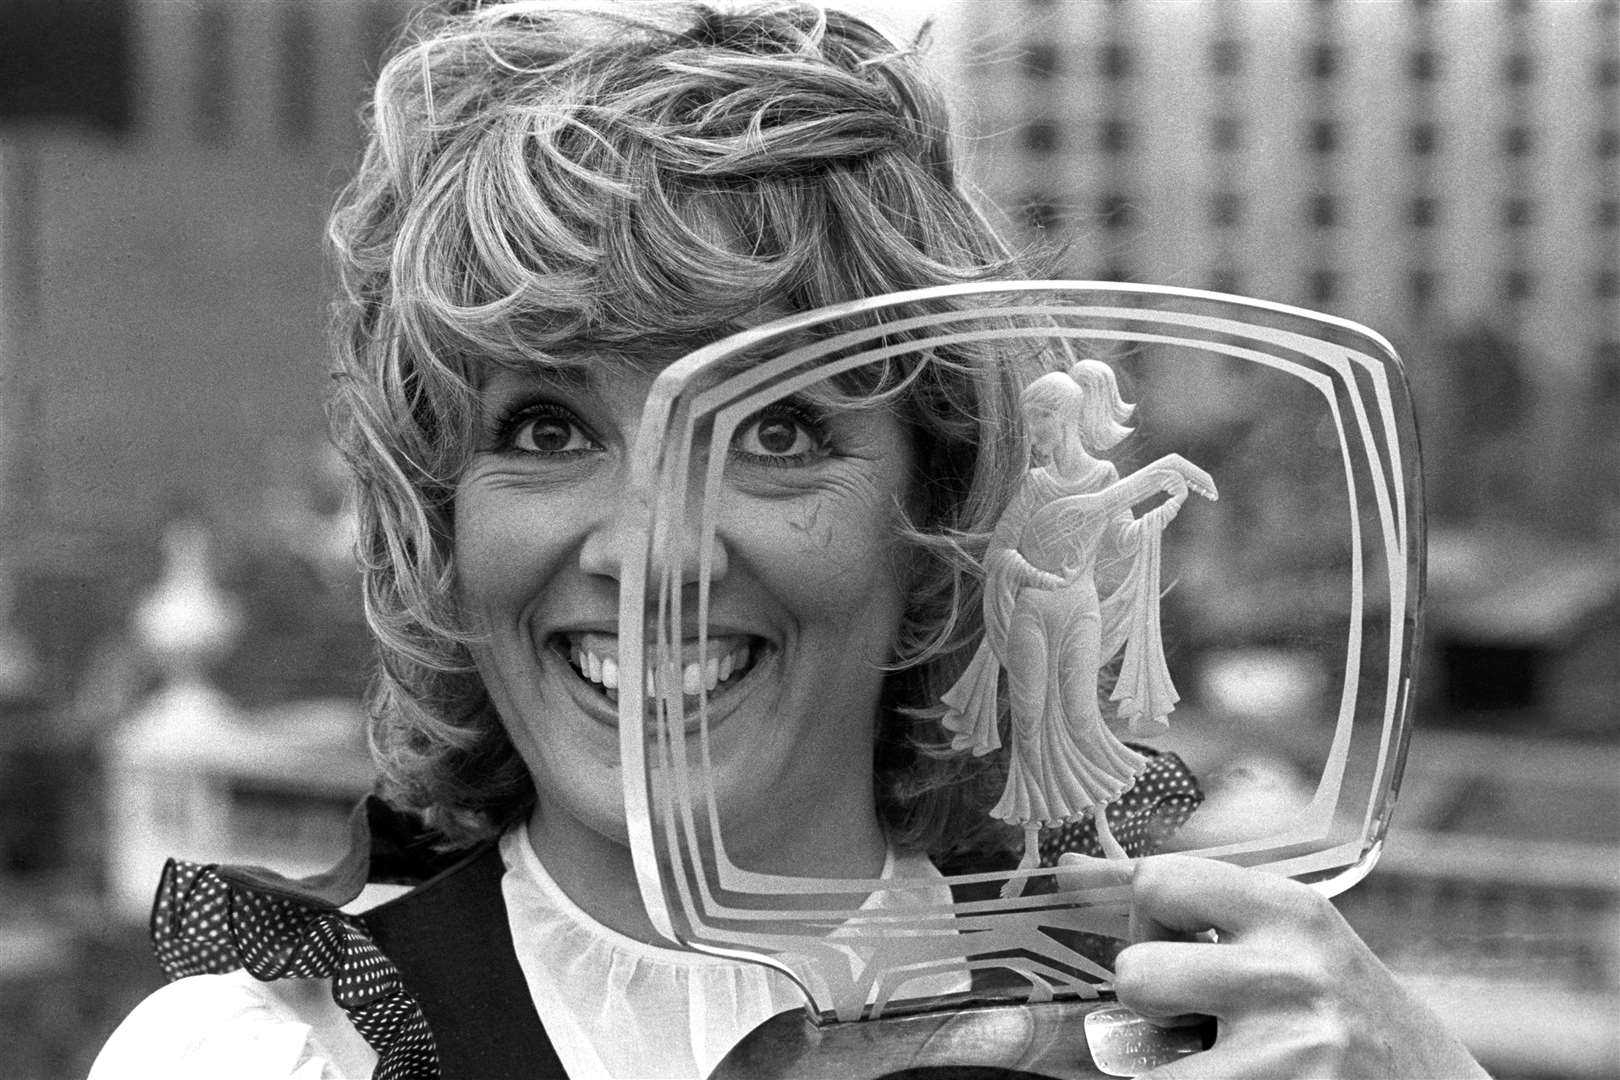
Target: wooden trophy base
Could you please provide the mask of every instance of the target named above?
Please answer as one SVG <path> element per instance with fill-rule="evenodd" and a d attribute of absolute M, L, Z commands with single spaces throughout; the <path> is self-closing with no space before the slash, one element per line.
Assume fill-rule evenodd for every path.
<path fill-rule="evenodd" d="M 1157 1028 L 1110 999 L 1022 1004 L 976 1005 L 889 1016 L 874 1020 L 816 1025 L 800 1013 L 780 1013 L 754 1030 L 718 1065 L 709 1080 L 931 1080 L 1085 1080 L 1136 1075 L 1211 1045 L 1214 1030 L 1208 1025 L 1169 1029 Z"/>

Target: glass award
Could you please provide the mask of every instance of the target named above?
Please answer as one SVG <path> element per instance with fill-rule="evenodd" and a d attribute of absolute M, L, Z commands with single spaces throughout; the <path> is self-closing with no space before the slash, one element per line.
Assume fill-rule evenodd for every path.
<path fill-rule="evenodd" d="M 1063 871 L 1066 850 L 1102 860 L 1176 850 L 1290 876 L 1333 895 L 1370 871 L 1388 826 L 1404 760 L 1423 583 L 1423 506 L 1412 405 L 1398 356 L 1378 334 L 1342 319 L 1267 302 L 1185 289 L 1065 281 L 1011 281 L 940 287 L 873 297 L 771 321 L 696 350 L 665 369 L 648 398 L 634 450 L 620 595 L 621 667 L 648 677 L 622 680 L 618 701 L 625 806 L 642 899 L 656 928 L 689 949 L 773 966 L 803 991 L 806 1013 L 772 1020 L 804 1032 L 751 1058 L 747 1041 L 720 1072 L 793 1074 L 794 1062 L 823 1044 L 877 1054 L 867 1076 L 941 1065 L 997 1065 L 1043 1076 L 1129 1075 L 1200 1046 L 1154 1032 L 1109 1001 L 1112 959 L 1127 940 L 1127 887 Z M 939 876 L 820 877 L 778 873 L 749 860 L 714 770 L 726 685 L 751 663 L 746 643 L 710 617 L 726 530 L 775 530 L 808 559 L 903 558 L 920 510 L 901 507 L 890 538 L 842 537 L 815 447 L 798 446 L 794 417 L 929 413 L 931 423 L 977 425 L 995 393 L 1005 404 L 998 429 L 975 437 L 1017 465 L 993 520 L 972 535 L 935 531 L 935 543 L 954 550 L 969 588 L 942 602 L 971 612 L 972 638 L 939 634 L 933 662 L 952 677 L 908 723 L 960 777 L 985 770 L 979 834 L 1000 838 L 986 857 L 945 860 Z M 909 425 L 911 489 L 936 482 Z M 910 1051 L 878 1052 L 880 1030 L 913 1032 Z M 945 503 L 971 495 L 942 481 Z"/>

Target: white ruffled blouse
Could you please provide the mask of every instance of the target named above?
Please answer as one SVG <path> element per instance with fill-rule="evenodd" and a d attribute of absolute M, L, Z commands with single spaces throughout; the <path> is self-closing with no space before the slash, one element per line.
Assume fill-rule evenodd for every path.
<path fill-rule="evenodd" d="M 564 1067 L 572 1080 L 703 1077 L 753 1028 L 775 1014 L 802 1007 L 803 999 L 788 978 L 765 966 L 639 942 L 599 924 L 571 901 L 546 871 L 520 827 L 502 836 L 499 849 L 506 869 L 501 886 L 517 955 L 538 1014 Z M 248 1080 L 334 1080 L 369 1077 L 377 1058 L 331 998 L 327 980 L 288 980 L 265 984 L 240 971 L 231 974 L 192 976 L 164 986 L 135 1009 L 107 1042 L 90 1073 L 90 1080 L 241 1078 Z M 943 894 L 948 886 L 924 855 L 890 852 L 883 876 L 936 878 Z M 967 988 L 965 973 L 906 988 L 913 994 L 951 993 Z"/>

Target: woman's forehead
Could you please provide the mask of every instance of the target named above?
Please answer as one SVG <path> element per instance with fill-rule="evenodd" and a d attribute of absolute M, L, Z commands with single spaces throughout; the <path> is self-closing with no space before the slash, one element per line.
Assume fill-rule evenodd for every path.
<path fill-rule="evenodd" d="M 715 335 L 676 342 L 648 342 L 641 348 L 583 346 L 575 350 L 534 354 L 518 358 L 476 358 L 469 366 L 469 379 L 479 390 L 521 382 L 539 382 L 585 388 L 594 382 L 624 378 L 657 376 L 677 361 L 737 331 L 779 317 L 779 312 L 765 312 L 741 325 L 727 326 Z M 796 329 L 758 342 L 716 361 L 715 370 L 723 376 L 739 374 L 812 342 L 811 335 Z"/>
<path fill-rule="evenodd" d="M 513 396 L 537 392 L 552 392 L 577 397 L 610 397 L 623 400 L 628 392 L 643 399 L 659 375 L 684 354 L 643 357 L 605 351 L 535 359 L 528 363 L 485 363 L 475 373 L 473 382 L 488 408 L 498 408 L 501 402 Z M 762 356 L 738 357 L 721 365 L 721 378 L 737 374 L 759 363 Z"/>
<path fill-rule="evenodd" d="M 538 356 L 522 361 L 485 361 L 474 366 L 472 381 L 481 392 L 497 392 L 519 386 L 544 385 L 564 389 L 584 390 L 633 375 L 643 377 L 656 373 L 674 359 L 640 360 L 626 355 L 604 351 L 575 353 L 558 356 Z"/>

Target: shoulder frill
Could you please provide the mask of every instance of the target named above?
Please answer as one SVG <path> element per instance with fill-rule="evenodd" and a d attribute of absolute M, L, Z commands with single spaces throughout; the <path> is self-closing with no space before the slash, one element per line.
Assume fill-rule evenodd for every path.
<path fill-rule="evenodd" d="M 243 968 L 261 982 L 292 978 L 330 978 L 333 998 L 378 1057 L 376 1080 L 428 1080 L 439 1077 L 438 1053 L 422 1011 L 393 964 L 376 945 L 358 919 L 340 911 L 336 893 L 350 890 L 330 887 L 337 874 L 324 876 L 325 889 L 313 879 L 307 887 L 258 869 L 202 864 L 172 859 L 167 862 L 151 914 L 151 935 L 157 959 L 170 980 L 198 974 L 223 974 Z"/>

